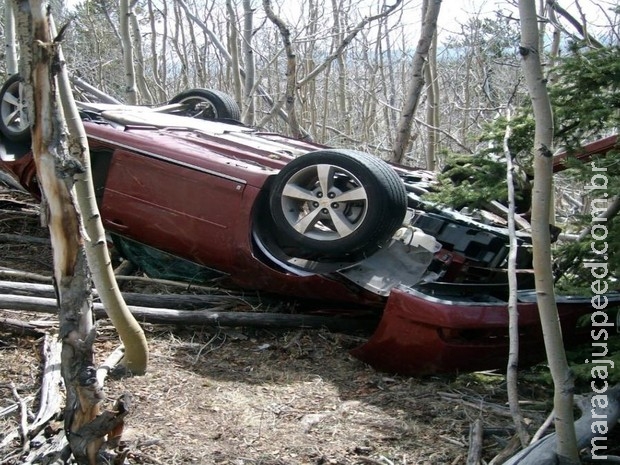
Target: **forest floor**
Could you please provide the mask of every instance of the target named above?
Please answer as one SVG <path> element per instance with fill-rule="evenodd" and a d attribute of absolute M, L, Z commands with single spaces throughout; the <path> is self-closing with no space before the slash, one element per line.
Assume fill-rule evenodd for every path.
<path fill-rule="evenodd" d="M 409 464 L 465 464 L 468 456 L 470 427 L 479 419 L 485 431 L 481 463 L 487 463 L 510 443 L 514 430 L 507 405 L 504 375 L 492 372 L 426 377 L 405 377 L 380 373 L 350 356 L 348 352 L 369 337 L 362 332 L 338 333 L 325 330 L 270 330 L 251 328 L 220 328 L 184 325 L 143 324 L 151 351 L 147 375 L 105 379 L 106 408 L 124 392 L 132 397 L 132 411 L 127 418 L 121 446 L 127 453 L 125 464 L 229 464 L 233 465 L 362 464 L 404 465 Z M 0 412 L 23 401 L 29 411 L 36 412 L 42 371 L 41 338 L 22 334 L 3 326 L 3 318 L 27 320 L 53 334 L 57 328 L 55 315 L 0 310 Z M 47 238 L 47 231 L 39 226 L 37 207 L 25 194 L 0 190 L 0 234 Z M 12 242 L 7 239 L 0 242 L 1 268 L 48 275 L 52 275 L 51 248 L 46 244 Z M 519 384 L 525 417 L 532 433 L 542 424 L 552 408 L 550 386 L 531 378 Z M 120 343 L 108 319 L 101 319 L 96 344 L 98 362 L 102 362 Z M 0 440 L 20 427 L 20 408 L 0 417 Z M 123 290 L 157 293 L 179 292 L 163 284 L 125 283 Z M 17 441 L 0 450 L 0 464 L 19 464 L 22 445 Z M 55 419 L 56 430 L 62 426 L 61 418 Z M 614 442 L 620 444 L 616 432 Z"/>

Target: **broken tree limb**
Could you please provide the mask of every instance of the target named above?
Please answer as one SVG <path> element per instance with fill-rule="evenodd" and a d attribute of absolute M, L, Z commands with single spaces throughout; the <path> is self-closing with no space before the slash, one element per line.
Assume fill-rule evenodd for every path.
<path fill-rule="evenodd" d="M 305 314 L 264 313 L 260 312 L 222 312 L 215 308 L 208 310 L 179 310 L 164 308 L 154 308 L 129 306 L 129 310 L 139 321 L 157 324 L 184 324 L 233 327 L 238 326 L 244 326 L 266 328 L 324 328 L 335 331 L 370 329 L 376 325 L 378 319 L 368 318 L 360 319 L 320 316 Z M 55 299 L 48 298 L 30 297 L 0 294 L 0 308 L 11 310 L 18 310 L 51 313 L 57 312 L 57 304 Z M 94 303 L 94 311 L 97 318 L 105 318 L 106 314 L 102 304 Z"/>
<path fill-rule="evenodd" d="M 620 383 L 604 393 L 596 396 L 589 396 L 577 404 L 584 414 L 574 423 L 578 449 L 591 448 L 593 439 L 597 437 L 597 423 L 603 419 L 609 431 L 613 428 L 620 418 Z M 556 452 L 557 437 L 555 432 L 524 449 L 505 463 L 505 465 L 556 465 L 558 458 Z M 602 402 L 595 401 L 596 397 L 601 396 L 602 394 L 605 398 L 606 405 L 602 406 Z M 601 437 L 606 435 L 600 433 Z"/>
<path fill-rule="evenodd" d="M 41 383 L 39 405 L 39 409 L 33 422 L 29 425 L 21 427 L 25 430 L 24 436 L 26 439 L 23 445 L 25 446 L 29 438 L 35 437 L 46 423 L 53 417 L 61 411 L 61 403 L 63 396 L 61 393 L 62 382 L 60 370 L 61 352 L 62 343 L 47 334 L 43 342 L 42 353 L 44 361 L 43 372 L 43 377 Z M 17 432 L 13 432 L 4 437 L 0 443 L 0 449 L 5 448 L 21 435 Z"/>
<path fill-rule="evenodd" d="M 466 465 L 479 465 L 482 454 L 482 449 L 484 432 L 483 429 L 482 420 L 478 417 L 470 427 L 469 438 L 469 447 Z"/>

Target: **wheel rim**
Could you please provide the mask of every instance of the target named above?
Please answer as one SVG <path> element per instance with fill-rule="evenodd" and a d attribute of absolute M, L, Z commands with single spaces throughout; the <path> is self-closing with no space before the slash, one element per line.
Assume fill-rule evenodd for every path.
<path fill-rule="evenodd" d="M 299 233 L 308 238 L 321 241 L 329 241 L 343 238 L 355 232 L 363 223 L 368 211 L 368 194 L 360 181 L 350 172 L 340 167 L 327 164 L 319 164 L 302 169 L 289 178 L 283 189 L 281 201 L 283 214 L 289 225 Z"/>
<path fill-rule="evenodd" d="M 196 118 L 207 119 L 218 119 L 218 113 L 214 105 L 208 100 L 203 99 L 198 97 L 189 97 L 178 102 L 188 105 L 188 109 L 186 115 L 190 117 Z"/>
<path fill-rule="evenodd" d="M 22 98 L 22 82 L 15 82 L 7 88 L 0 104 L 0 115 L 6 128 L 15 133 L 19 133 L 25 131 L 29 126 L 26 104 Z"/>

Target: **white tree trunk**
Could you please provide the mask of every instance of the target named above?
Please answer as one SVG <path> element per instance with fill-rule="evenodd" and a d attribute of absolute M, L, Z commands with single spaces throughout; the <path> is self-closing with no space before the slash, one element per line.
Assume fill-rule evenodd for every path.
<path fill-rule="evenodd" d="M 18 65 L 16 44 L 15 35 L 15 21 L 13 11 L 13 1 L 5 1 L 5 20 L 4 29 L 5 43 L 6 65 L 6 71 L 8 76 L 15 75 L 18 71 Z"/>
<path fill-rule="evenodd" d="M 412 77 L 407 96 L 405 100 L 401 116 L 398 123 L 393 151 L 390 162 L 402 163 L 409 146 L 411 135 L 411 130 L 419 100 L 424 84 L 424 67 L 427 59 L 433 36 L 436 32 L 437 22 L 441 4 L 441 0 L 428 0 L 428 5 L 425 10 L 421 34 L 416 49 L 413 61 Z"/>
<path fill-rule="evenodd" d="M 542 70 L 539 47 L 538 24 L 534 0 L 519 0 L 519 10 L 521 21 L 521 41 L 520 50 L 523 70 L 532 102 L 535 119 L 534 160 L 534 176 L 531 220 L 533 248 L 533 260 L 537 300 L 543 332 L 547 357 L 554 383 L 554 397 L 555 423 L 557 435 L 557 454 L 561 464 L 579 464 L 579 459 L 574 426 L 573 405 L 573 381 L 565 353 L 554 292 L 551 255 L 551 245 L 549 224 L 552 183 L 552 152 L 553 122 L 551 107 Z"/>
<path fill-rule="evenodd" d="M 129 17 L 129 4 L 128 0 L 120 0 L 120 32 L 122 40 L 123 48 L 124 69 L 126 78 L 126 86 L 125 90 L 126 100 L 128 104 L 133 105 L 137 104 L 138 99 L 137 95 L 135 73 L 133 59 L 133 50 L 130 30 Z"/>

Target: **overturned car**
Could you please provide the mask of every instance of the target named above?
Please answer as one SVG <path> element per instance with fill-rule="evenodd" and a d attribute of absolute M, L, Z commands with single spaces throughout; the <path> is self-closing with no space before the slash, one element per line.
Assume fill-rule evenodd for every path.
<path fill-rule="evenodd" d="M 89 144 L 96 197 L 106 230 L 120 253 L 130 260 L 138 260 L 145 248 L 161 251 L 222 275 L 233 285 L 308 299 L 341 303 L 346 310 L 375 311 L 381 318 L 374 333 L 366 343 L 351 353 L 381 371 L 414 374 L 504 368 L 508 351 L 507 275 L 508 235 L 503 218 L 487 212 L 479 217 L 433 206 L 422 198 L 433 182 L 433 173 L 388 164 L 363 152 L 325 147 L 238 124 L 239 109 L 231 98 L 218 92 L 195 89 L 176 96 L 165 110 L 109 104 L 79 103 Z M 12 77 L 0 91 L 0 129 L 2 137 L 0 166 L 33 194 L 39 195 L 33 158 L 28 143 L 28 123 L 19 93 L 20 78 Z M 521 360 L 528 364 L 545 358 L 531 271 L 530 237 L 523 231 L 518 236 L 519 304 Z M 565 341 L 577 341 L 588 328 L 579 329 L 580 318 L 592 311 L 589 298 L 558 297 L 558 307 Z"/>

